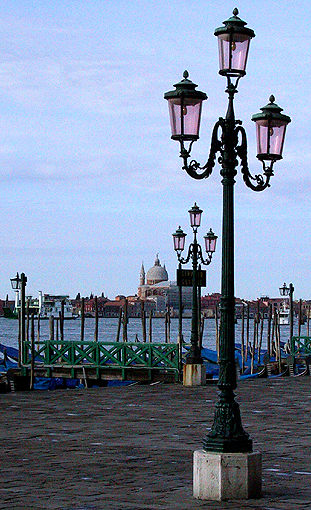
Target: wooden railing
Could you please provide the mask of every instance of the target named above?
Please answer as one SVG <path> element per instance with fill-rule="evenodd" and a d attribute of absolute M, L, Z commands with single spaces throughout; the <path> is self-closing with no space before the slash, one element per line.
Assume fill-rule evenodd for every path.
<path fill-rule="evenodd" d="M 291 340 L 291 344 L 290 348 L 291 352 L 291 355 L 295 357 L 300 356 L 310 356 L 311 354 L 311 337 L 307 336 L 293 336 Z"/>
<path fill-rule="evenodd" d="M 92 368 L 96 370 L 98 374 L 105 369 L 110 369 L 124 372 L 128 369 L 142 370 L 141 369 L 164 371 L 173 373 L 178 381 L 180 364 L 179 355 L 179 346 L 175 344 L 116 342 L 74 341 L 53 341 L 47 340 L 36 342 L 33 344 L 29 341 L 24 342 L 22 348 L 22 357 L 21 364 L 24 369 L 47 368 L 45 369 L 65 368 L 76 369 L 80 368 L 88 369 Z"/>

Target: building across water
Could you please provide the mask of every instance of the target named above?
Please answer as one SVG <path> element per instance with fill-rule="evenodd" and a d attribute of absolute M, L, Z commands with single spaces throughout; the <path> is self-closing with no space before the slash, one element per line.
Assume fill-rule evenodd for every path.
<path fill-rule="evenodd" d="M 28 309 L 30 314 L 34 313 L 37 317 L 39 314 L 41 319 L 46 319 L 52 316 L 58 317 L 61 312 L 63 306 L 64 319 L 70 319 L 75 318 L 74 310 L 70 299 L 68 295 L 56 295 L 44 294 L 40 290 L 38 298 L 35 298 L 31 296 L 26 296 L 26 306 Z M 17 316 L 19 310 L 21 306 L 20 291 L 16 291 L 15 306 L 14 312 Z"/>
<path fill-rule="evenodd" d="M 152 302 L 154 303 L 156 312 L 164 312 L 169 309 L 173 313 L 179 310 L 179 288 L 177 285 L 176 281 L 169 280 L 166 267 L 161 265 L 159 258 L 157 253 L 154 264 L 145 274 L 144 264 L 141 265 L 140 277 L 138 289 L 138 297 L 142 300 Z M 182 287 L 182 300 L 183 312 L 186 316 L 188 310 L 190 314 L 192 306 L 192 287 Z"/>

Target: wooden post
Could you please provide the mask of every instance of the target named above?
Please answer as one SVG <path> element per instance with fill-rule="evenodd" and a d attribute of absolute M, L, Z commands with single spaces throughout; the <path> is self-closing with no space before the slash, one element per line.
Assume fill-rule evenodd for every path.
<path fill-rule="evenodd" d="M 280 340 L 280 327 L 279 314 L 277 313 L 275 317 L 276 319 L 275 325 L 275 329 L 276 349 L 276 360 L 278 363 L 278 370 L 280 374 L 281 372 L 281 359 Z"/>
<path fill-rule="evenodd" d="M 35 326 L 34 313 L 32 313 L 31 316 L 31 359 L 30 378 L 30 390 L 34 390 L 34 374 L 35 354 Z"/>
<path fill-rule="evenodd" d="M 29 309 L 30 305 L 29 298 L 27 299 L 26 308 L 26 315 L 27 319 L 26 324 L 26 339 L 28 343 L 29 341 L 29 328 L 30 318 Z"/>
<path fill-rule="evenodd" d="M 60 325 L 60 338 L 63 343 L 64 340 L 64 312 L 65 302 L 63 299 L 61 302 Z"/>
<path fill-rule="evenodd" d="M 262 314 L 261 319 L 260 337 L 258 344 L 258 348 L 257 359 L 259 365 L 260 363 L 260 359 L 262 344 L 263 335 L 264 321 L 264 314 Z"/>
<path fill-rule="evenodd" d="M 301 332 L 302 316 L 302 299 L 300 299 L 299 302 L 299 307 L 298 324 L 298 335 L 299 337 L 301 336 Z"/>
<path fill-rule="evenodd" d="M 49 321 L 49 340 L 50 342 L 54 342 L 54 316 L 50 316 Z"/>
<path fill-rule="evenodd" d="M 260 302 L 258 298 L 257 301 L 257 308 L 256 325 L 256 347 L 258 350 L 259 333 L 260 315 Z"/>
<path fill-rule="evenodd" d="M 153 313 L 151 309 L 150 311 L 149 316 L 149 333 L 148 340 L 149 338 L 149 343 L 152 343 L 152 317 Z"/>
<path fill-rule="evenodd" d="M 203 316 L 201 317 L 200 326 L 200 334 L 199 338 L 200 342 L 200 350 L 202 350 L 203 337 L 205 321 L 205 317 Z"/>
<path fill-rule="evenodd" d="M 241 355 L 242 361 L 241 359 L 242 365 L 241 370 L 242 374 L 244 373 L 245 369 L 245 351 L 244 332 L 244 318 L 245 312 L 244 303 L 242 306 L 242 315 L 241 334 Z"/>
<path fill-rule="evenodd" d="M 275 354 L 275 346 L 274 342 L 275 328 L 275 316 L 276 312 L 274 308 L 273 314 L 272 325 L 271 343 L 271 356 L 274 356 Z"/>
<path fill-rule="evenodd" d="M 128 340 L 127 332 L 128 316 L 128 303 L 126 297 L 125 300 L 123 314 L 123 342 L 127 342 Z"/>
<path fill-rule="evenodd" d="M 122 309 L 120 306 L 119 312 L 118 327 L 117 331 L 116 342 L 119 342 L 120 340 L 120 335 L 122 319 Z"/>
<path fill-rule="evenodd" d="M 5 368 L 7 367 L 8 357 L 7 352 L 7 348 L 5 347 L 3 347 L 3 364 Z"/>
<path fill-rule="evenodd" d="M 95 303 L 94 301 L 95 307 L 95 323 L 94 340 L 96 342 L 98 342 L 98 300 L 96 295 L 95 297 Z"/>
<path fill-rule="evenodd" d="M 279 318 L 279 311 L 276 315 L 275 333 L 275 337 L 276 353 L 276 360 L 279 361 L 279 335 L 280 331 Z"/>
<path fill-rule="evenodd" d="M 267 336 L 267 351 L 269 359 L 270 362 L 271 352 L 271 330 L 272 312 L 272 305 L 270 302 L 269 309 L 268 321 Z"/>
<path fill-rule="evenodd" d="M 61 312 L 59 312 L 59 317 L 55 317 L 56 323 L 56 342 L 58 342 L 59 338 L 59 323 L 61 319 L 60 320 Z"/>
<path fill-rule="evenodd" d="M 142 332 L 143 342 L 145 343 L 147 339 L 146 334 L 146 316 L 144 306 L 144 301 L 141 301 L 141 316 L 142 328 Z"/>
<path fill-rule="evenodd" d="M 167 312 L 168 326 L 168 343 L 170 343 L 171 329 L 171 320 L 170 311 L 168 308 Z"/>
<path fill-rule="evenodd" d="M 250 319 L 249 306 L 249 302 L 247 305 L 247 313 L 246 330 L 246 345 L 245 360 L 246 365 L 248 360 L 249 342 L 249 335 Z"/>
<path fill-rule="evenodd" d="M 82 297 L 81 304 L 81 328 L 80 339 L 82 343 L 84 340 L 84 335 L 85 317 L 85 301 L 84 297 Z"/>
<path fill-rule="evenodd" d="M 257 342 L 256 338 L 257 328 L 257 313 L 254 317 L 254 326 L 253 337 L 253 341 L 251 357 L 251 374 L 255 373 L 254 372 L 254 367 L 255 351 Z"/>
<path fill-rule="evenodd" d="M 281 373 L 281 344 L 280 327 L 280 321 L 278 316 L 278 357 L 279 373 Z"/>
<path fill-rule="evenodd" d="M 38 313 L 37 324 L 37 349 L 39 352 L 40 348 L 40 313 Z"/>

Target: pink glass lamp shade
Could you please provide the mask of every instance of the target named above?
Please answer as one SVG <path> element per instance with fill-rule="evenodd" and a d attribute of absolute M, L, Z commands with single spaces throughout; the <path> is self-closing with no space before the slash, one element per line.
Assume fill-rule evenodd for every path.
<path fill-rule="evenodd" d="M 183 141 L 193 141 L 199 139 L 199 134 L 202 106 L 202 101 L 208 98 L 205 93 L 195 90 L 197 85 L 188 79 L 189 74 L 186 70 L 183 75 L 184 79 L 180 82 L 174 85 L 176 90 L 165 93 L 164 98 L 168 100 L 172 139 Z"/>
<path fill-rule="evenodd" d="M 283 109 L 274 103 L 275 99 L 272 94 L 269 99 L 270 102 L 265 106 L 261 108 L 261 112 L 252 116 L 252 120 L 256 123 L 257 149 L 257 158 L 261 160 L 270 160 L 274 161 L 282 159 L 282 155 L 287 125 L 291 122 L 291 118 L 281 113 Z"/>
<path fill-rule="evenodd" d="M 172 233 L 174 245 L 174 250 L 178 252 L 179 251 L 180 252 L 184 250 L 185 244 L 185 239 L 187 234 L 184 233 L 180 226 L 179 227 L 173 235 Z"/>
<path fill-rule="evenodd" d="M 238 17 L 238 9 L 234 9 L 232 17 L 223 22 L 225 26 L 216 29 L 214 35 L 216 35 L 218 39 L 219 59 L 219 73 L 227 76 L 236 77 L 245 75 L 245 73 L 250 41 L 255 35 L 254 30 L 244 27 L 247 23 Z"/>
<path fill-rule="evenodd" d="M 190 215 L 190 224 L 192 228 L 196 228 L 200 227 L 201 220 L 201 216 L 203 211 L 198 207 L 196 203 L 195 203 L 193 207 L 188 211 Z"/>
<path fill-rule="evenodd" d="M 208 233 L 204 236 L 205 242 L 206 253 L 214 253 L 216 249 L 216 244 L 218 236 L 216 236 L 213 232 L 211 228 Z"/>

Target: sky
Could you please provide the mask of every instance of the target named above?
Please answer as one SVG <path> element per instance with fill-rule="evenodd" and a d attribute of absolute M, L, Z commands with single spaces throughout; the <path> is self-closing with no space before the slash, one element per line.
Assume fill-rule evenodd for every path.
<path fill-rule="evenodd" d="M 209 96 L 203 107 L 200 140 L 193 145 L 192 156 L 204 164 L 208 156 L 213 125 L 226 111 L 225 79 L 218 74 L 218 50 L 214 29 L 230 16 L 234 7 L 257 35 L 251 42 L 246 76 L 241 79 L 235 101 L 235 112 L 247 131 L 249 164 L 253 174 L 260 172 L 261 166 L 256 157 L 255 126 L 250 117 L 267 103 L 271 92 L 292 121 L 288 128 L 282 160 L 276 164 L 270 189 L 257 194 L 245 186 L 239 170 L 235 191 L 235 294 L 248 299 L 263 295 L 276 296 L 283 282 L 294 282 L 296 298 L 311 298 L 311 211 L 308 197 L 311 190 L 311 165 L 309 72 L 311 65 L 311 35 L 308 23 L 311 15 L 311 4 L 307 1 L 270 1 L 142 0 L 52 0 L 4 0 L 0 5 L 0 110 L 1 264 L 0 297 L 13 296 L 9 279 L 23 271 L 28 277 L 27 296 L 39 292 L 74 295 L 105 294 L 112 300 L 117 294 L 136 294 L 142 261 L 147 271 L 153 264 L 157 252 L 173 281 L 177 264 L 171 236 L 180 224 L 191 239 L 188 210 L 196 202 L 203 210 L 199 241 L 211 226 L 220 239 L 208 272 L 208 286 L 202 293 L 220 292 L 221 255 L 222 187 L 218 164 L 208 180 L 195 181 L 182 171 L 178 143 L 171 140 L 167 103 L 162 97 L 187 69 L 192 80 Z"/>

